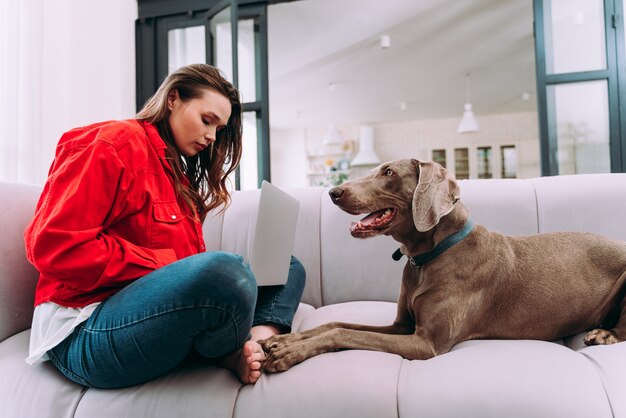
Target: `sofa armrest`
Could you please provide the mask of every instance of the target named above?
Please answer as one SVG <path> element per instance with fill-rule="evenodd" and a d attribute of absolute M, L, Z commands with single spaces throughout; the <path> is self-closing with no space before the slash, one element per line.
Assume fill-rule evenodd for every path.
<path fill-rule="evenodd" d="M 4 217 L 0 222 L 0 341 L 31 327 L 35 289 L 38 278 L 38 272 L 26 259 L 23 237 L 23 231 L 33 215 L 37 200 L 42 190 L 40 186 L 0 182 L 0 213 Z"/>

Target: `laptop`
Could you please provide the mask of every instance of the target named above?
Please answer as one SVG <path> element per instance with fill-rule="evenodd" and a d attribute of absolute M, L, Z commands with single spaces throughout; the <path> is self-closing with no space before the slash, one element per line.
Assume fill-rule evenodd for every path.
<path fill-rule="evenodd" d="M 249 261 L 250 267 L 257 281 L 257 286 L 284 285 L 287 281 L 295 237 L 299 207 L 299 201 L 287 193 L 267 181 L 263 181 L 262 185 L 258 212 Z"/>

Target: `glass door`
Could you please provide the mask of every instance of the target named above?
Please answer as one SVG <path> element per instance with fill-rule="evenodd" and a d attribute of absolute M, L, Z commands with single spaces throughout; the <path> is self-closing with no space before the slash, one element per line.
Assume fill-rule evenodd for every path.
<path fill-rule="evenodd" d="M 207 41 L 210 21 L 206 19 L 205 12 L 191 15 L 177 15 L 160 18 L 156 22 L 156 40 L 157 44 L 156 61 L 157 87 L 172 72 L 181 66 L 194 63 L 212 63 L 212 43 Z"/>
<path fill-rule="evenodd" d="M 237 1 L 231 0 L 231 6 L 220 12 L 211 19 L 210 31 L 213 41 L 213 64 L 220 68 L 240 91 L 244 112 L 242 120 L 243 124 L 243 139 L 241 163 L 235 175 L 236 189 L 243 190 L 259 188 L 263 180 L 270 180 L 269 163 L 269 135 L 267 85 L 267 29 L 266 6 L 236 6 Z"/>
<path fill-rule="evenodd" d="M 614 0 L 534 0 L 537 75 L 543 175 L 618 172 L 624 170 L 622 146 L 624 135 L 620 126 L 617 54 L 617 21 Z"/>
<path fill-rule="evenodd" d="M 183 65 L 200 62 L 214 65 L 224 72 L 225 76 L 240 90 L 243 108 L 243 150 L 241 163 L 231 182 L 236 189 L 247 189 L 258 188 L 263 180 L 270 180 L 267 56 L 267 4 L 247 3 L 239 6 L 239 0 L 218 0 L 210 2 L 198 0 L 188 4 L 191 9 L 181 13 L 181 7 L 173 3 L 159 6 L 163 11 L 158 14 L 151 3 L 146 5 L 147 18 L 141 13 L 136 25 L 137 47 L 137 109 L 141 106 L 155 91 L 169 73 Z"/>
<path fill-rule="evenodd" d="M 241 169 L 241 189 L 259 188 L 263 180 L 271 181 L 270 163 L 269 99 L 267 21 L 267 5 L 254 4 L 239 7 L 238 34 L 239 89 L 242 95 L 244 115 L 243 119 L 244 139 Z"/>

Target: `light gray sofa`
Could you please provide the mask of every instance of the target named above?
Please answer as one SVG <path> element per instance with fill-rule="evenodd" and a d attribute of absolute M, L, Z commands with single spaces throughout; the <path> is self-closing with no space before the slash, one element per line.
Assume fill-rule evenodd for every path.
<path fill-rule="evenodd" d="M 530 341 L 469 341 L 458 345 L 449 353 L 424 361 L 409 361 L 387 353 L 351 350 L 319 355 L 281 374 L 263 375 L 256 385 L 243 386 L 227 371 L 202 363 L 187 364 L 154 382 L 118 390 L 86 389 L 63 378 L 48 362 L 34 367 L 26 365 L 33 296 L 37 275 L 25 258 L 21 233 L 32 214 L 41 188 L 36 186 L 0 183 L 0 283 L 0 417 L 13 417 L 321 417 L 626 417 L 626 343 L 596 347 L 584 347 L 581 335 L 554 342 Z M 302 304 L 295 319 L 294 330 L 303 330 L 334 320 L 387 325 L 394 319 L 403 261 L 395 262 L 390 256 L 398 246 L 388 236 L 358 241 L 349 236 L 348 225 L 354 218 L 333 206 L 324 188 L 307 188 L 290 190 L 302 203 L 294 252 L 307 269 L 307 283 Z M 599 174 L 516 180 L 461 180 L 461 196 L 475 222 L 511 235 L 525 235 L 558 230 L 589 231 L 626 241 L 626 174 Z M 205 234 L 208 249 L 247 253 L 258 202 L 258 191 L 238 192 L 225 215 L 207 218 Z"/>

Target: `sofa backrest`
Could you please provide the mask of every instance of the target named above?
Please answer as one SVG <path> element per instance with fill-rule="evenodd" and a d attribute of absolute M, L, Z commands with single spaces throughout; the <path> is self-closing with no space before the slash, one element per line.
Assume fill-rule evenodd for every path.
<path fill-rule="evenodd" d="M 475 222 L 495 231 L 514 236 L 521 236 L 560 230 L 590 232 L 626 241 L 626 187 L 626 174 L 587 174 L 583 175 L 547 177 L 528 179 L 460 180 L 461 199 Z M 302 202 L 298 231 L 294 253 L 303 263 L 307 272 L 307 285 L 302 300 L 317 307 L 330 304 L 358 300 L 397 301 L 402 271 L 406 259 L 396 262 L 390 256 L 399 246 L 391 238 L 383 236 L 362 240 L 352 238 L 349 233 L 349 224 L 361 218 L 343 212 L 333 205 L 325 188 L 287 189 Z M 212 235 L 220 238 L 212 244 L 213 249 L 240 252 L 245 251 L 253 231 L 258 191 L 235 192 L 232 206 L 217 224 L 205 223 L 205 237 Z"/>
<path fill-rule="evenodd" d="M 203 233 L 207 251 L 220 250 L 240 254 L 247 259 L 249 254 L 255 227 L 260 195 L 260 189 L 233 193 L 231 204 L 225 212 L 214 211 L 207 216 L 203 226 Z M 302 300 L 315 306 L 322 306 L 321 293 L 320 230 L 320 201 L 326 191 L 320 187 L 312 188 L 296 188 L 286 190 L 300 201 L 300 207 L 293 253 L 304 265 L 307 277 L 307 283 Z"/>
<path fill-rule="evenodd" d="M 328 197 L 322 199 L 321 239 L 322 259 L 322 293 L 321 297 L 323 305 L 354 300 L 373 300 L 396 301 L 399 294 L 402 273 L 406 260 L 394 261 L 391 254 L 400 246 L 390 237 L 380 236 L 365 240 L 353 239 L 349 233 L 349 224 L 363 216 L 351 216 L 339 210 Z M 461 201 L 467 206 L 474 221 L 487 227 L 510 235 L 527 235 L 537 233 L 537 208 L 533 184 L 526 180 L 497 180 L 464 180 L 459 182 L 461 190 Z"/>
<path fill-rule="evenodd" d="M 463 180 L 459 182 L 461 189 L 461 200 L 468 208 L 475 222 L 502 233 L 519 236 L 561 230 L 591 232 L 626 242 L 626 174 L 591 174 L 583 175 L 503 180 Z M 383 236 L 365 240 L 353 239 L 349 233 L 349 224 L 361 217 L 346 214 L 332 204 L 324 187 L 286 189 L 301 202 L 294 253 L 303 263 L 307 273 L 307 283 L 302 301 L 317 307 L 334 303 L 358 300 L 396 301 L 398 295 L 402 270 L 405 260 L 395 262 L 390 256 L 399 246 L 391 238 Z M 23 241 L 23 230 L 32 217 L 41 190 L 39 186 L 0 182 L 0 213 L 6 215 L 0 226 L 0 341 L 29 327 L 32 319 L 33 296 L 38 274 L 26 259 Z M 247 255 L 252 240 L 260 191 L 234 192 L 231 206 L 223 213 L 214 212 L 208 216 L 203 227 L 207 250 L 223 250 Z"/>
<path fill-rule="evenodd" d="M 575 175 L 539 178 L 528 180 L 533 184 L 537 198 L 537 214 L 539 233 L 565 230 L 596 233 L 611 238 L 626 241 L 626 174 L 592 174 L 588 175 Z"/>

